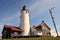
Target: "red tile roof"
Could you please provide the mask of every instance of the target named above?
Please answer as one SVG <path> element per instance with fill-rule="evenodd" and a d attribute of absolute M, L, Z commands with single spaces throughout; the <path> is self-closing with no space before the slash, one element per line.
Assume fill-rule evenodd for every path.
<path fill-rule="evenodd" d="M 41 24 L 33 27 L 36 29 L 41 29 L 42 28 Z M 48 26 L 44 23 L 45 26 L 50 30 L 51 30 Z"/>
<path fill-rule="evenodd" d="M 41 26 L 35 26 L 35 29 L 41 29 Z"/>
<path fill-rule="evenodd" d="M 21 31 L 23 30 L 19 28 L 19 27 L 7 25 L 4 25 L 4 28 L 9 28 L 14 31 Z"/>

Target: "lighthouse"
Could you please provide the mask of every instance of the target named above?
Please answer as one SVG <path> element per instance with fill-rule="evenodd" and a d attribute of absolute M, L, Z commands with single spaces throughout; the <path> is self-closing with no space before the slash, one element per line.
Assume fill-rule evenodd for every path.
<path fill-rule="evenodd" d="M 23 31 L 21 34 L 21 36 L 29 36 L 30 28 L 29 16 L 29 12 L 26 6 L 23 6 L 21 11 L 20 20 L 20 27 Z"/>

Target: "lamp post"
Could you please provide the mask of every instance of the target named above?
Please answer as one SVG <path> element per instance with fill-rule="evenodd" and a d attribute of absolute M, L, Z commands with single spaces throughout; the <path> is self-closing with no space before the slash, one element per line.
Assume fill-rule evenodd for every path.
<path fill-rule="evenodd" d="M 53 22 L 54 26 L 57 36 L 59 36 L 58 33 L 56 26 L 53 15 L 52 16 L 52 11 L 50 11 L 56 7 L 52 7 L 54 8 L 49 9 L 50 14 Z"/>

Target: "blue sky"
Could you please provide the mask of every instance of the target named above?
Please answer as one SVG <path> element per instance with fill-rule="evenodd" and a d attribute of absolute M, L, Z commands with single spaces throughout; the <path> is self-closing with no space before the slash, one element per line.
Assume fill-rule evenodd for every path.
<path fill-rule="evenodd" d="M 39 25 L 43 19 L 47 25 L 52 29 L 54 29 L 54 28 L 51 17 L 49 13 L 49 8 L 50 10 L 53 6 L 54 7 L 56 8 L 52 10 L 54 18 L 56 25 L 56 26 L 58 30 L 59 33 L 60 31 L 60 18 L 59 20 L 60 14 L 60 1 L 58 0 L 0 0 L 0 34 L 1 34 L 3 27 L 6 23 L 6 25 L 11 25 L 19 27 L 20 23 L 20 13 L 21 15 L 20 11 L 23 5 L 26 5 L 28 7 L 30 16 L 30 24 L 31 26 L 35 25 Z"/>

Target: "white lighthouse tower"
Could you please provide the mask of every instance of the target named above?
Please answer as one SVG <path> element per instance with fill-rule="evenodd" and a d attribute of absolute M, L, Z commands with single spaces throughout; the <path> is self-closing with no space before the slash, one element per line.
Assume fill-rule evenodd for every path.
<path fill-rule="evenodd" d="M 21 29 L 24 31 L 20 34 L 23 36 L 28 36 L 30 31 L 30 27 L 29 18 L 29 13 L 27 7 L 26 9 L 26 5 L 25 7 L 24 5 L 21 11 L 20 19 L 20 23 Z"/>

